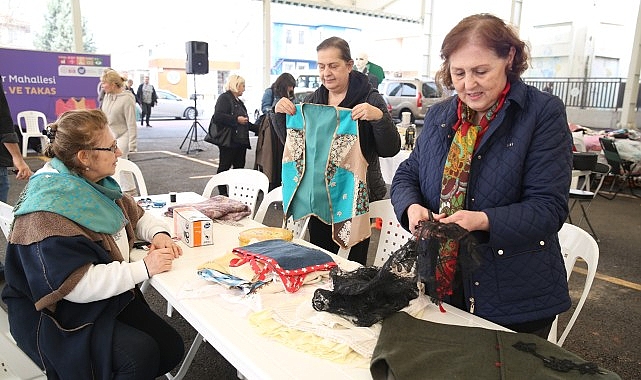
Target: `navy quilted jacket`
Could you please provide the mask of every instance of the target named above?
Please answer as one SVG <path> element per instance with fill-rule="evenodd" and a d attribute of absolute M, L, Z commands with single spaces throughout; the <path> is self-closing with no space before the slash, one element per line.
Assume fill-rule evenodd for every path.
<path fill-rule="evenodd" d="M 572 141 L 562 100 L 518 81 L 512 84 L 505 103 L 484 135 L 473 157 L 465 209 L 485 212 L 489 218 L 490 232 L 477 231 L 473 233 L 480 243 L 481 266 L 471 274 L 464 273 L 464 288 L 467 307 L 473 313 L 502 325 L 526 322 L 551 317 L 568 309 L 571 305 L 564 266 L 557 235 L 568 214 L 568 191 L 571 179 L 572 159 Z M 408 228 L 407 207 L 416 203 L 438 212 L 443 168 L 454 133 L 452 128 L 456 121 L 457 96 L 454 96 L 429 108 L 415 148 L 408 159 L 399 166 L 392 183 L 391 196 L 397 218 Z"/>

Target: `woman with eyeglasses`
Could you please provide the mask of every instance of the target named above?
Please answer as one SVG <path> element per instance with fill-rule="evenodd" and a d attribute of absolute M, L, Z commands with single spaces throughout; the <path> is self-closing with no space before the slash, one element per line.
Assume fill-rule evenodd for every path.
<path fill-rule="evenodd" d="M 385 198 L 387 190 L 380 168 L 379 157 L 392 157 L 400 151 L 400 136 L 386 107 L 385 101 L 375 88 L 372 88 L 365 74 L 353 70 L 354 64 L 348 43 L 344 39 L 337 37 L 329 37 L 317 46 L 317 62 L 322 85 L 305 99 L 304 103 L 314 103 L 351 109 L 351 118 L 357 121 L 358 141 L 363 158 L 367 161 L 366 178 L 360 178 L 358 183 L 366 183 L 362 191 L 370 202 Z M 310 242 L 336 254 L 340 247 L 334 239 L 333 225 L 326 220 L 322 220 L 316 215 L 312 214 L 309 222 Z M 276 131 L 281 136 L 285 135 L 286 115 L 293 115 L 297 112 L 296 107 L 290 99 L 283 97 L 276 104 L 274 108 L 276 115 L 275 119 Z M 369 244 L 369 237 L 351 247 L 349 259 L 364 264 L 366 263 Z M 328 140 L 334 140 L 334 148 L 329 155 L 343 155 L 339 140 L 335 139 L 336 134 L 332 132 L 324 136 Z M 289 178 L 283 173 L 283 186 L 289 186 L 288 182 L 297 181 L 297 178 Z M 322 176 L 327 172 L 324 167 L 317 167 L 315 172 Z M 306 167 L 304 172 L 311 173 L 313 168 Z M 293 144 L 288 134 L 286 144 Z M 312 141 L 307 141 L 308 146 Z"/>
<path fill-rule="evenodd" d="M 104 113 L 99 110 L 77 110 L 66 112 L 47 128 L 51 142 L 43 152 L 50 160 L 31 177 L 14 210 L 15 218 L 6 248 L 6 284 L 1 297 L 7 305 L 11 332 L 19 347 L 52 378 L 73 379 L 153 379 L 170 371 L 181 361 L 184 352 L 183 339 L 172 327 L 150 309 L 136 285 L 156 274 L 170 270 L 174 259 L 182 254 L 181 248 L 171 239 L 168 227 L 164 221 L 146 212 L 129 195 L 124 195 L 113 177 L 117 160 L 122 154 Z M 130 251 L 137 238 L 151 242 L 149 253 L 142 261 L 130 262 Z"/>
<path fill-rule="evenodd" d="M 136 102 L 132 93 L 126 89 L 126 78 L 116 71 L 112 69 L 106 69 L 101 77 L 101 86 L 105 93 L 100 108 L 107 115 L 109 126 L 115 135 L 122 154 L 122 158 L 128 159 L 128 154 L 137 150 Z M 122 173 L 120 180 L 121 188 L 130 195 L 136 195 L 135 182 L 132 173 Z"/>

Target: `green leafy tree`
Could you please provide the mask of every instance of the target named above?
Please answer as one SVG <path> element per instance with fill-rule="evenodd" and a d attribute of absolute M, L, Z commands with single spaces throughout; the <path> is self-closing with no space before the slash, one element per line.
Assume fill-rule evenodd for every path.
<path fill-rule="evenodd" d="M 50 0 L 48 4 L 48 10 L 45 16 L 45 22 L 43 26 L 42 34 L 37 33 L 34 42 L 35 47 L 42 50 L 52 51 L 69 52 L 74 51 L 73 27 L 73 20 L 71 6 L 71 0 Z M 83 46 L 84 52 L 89 53 L 97 52 L 93 36 L 87 33 L 87 23 L 83 17 L 82 22 Z"/>

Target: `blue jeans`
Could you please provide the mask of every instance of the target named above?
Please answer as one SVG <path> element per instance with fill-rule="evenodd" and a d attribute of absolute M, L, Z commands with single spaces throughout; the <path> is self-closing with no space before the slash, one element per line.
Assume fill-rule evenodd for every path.
<path fill-rule="evenodd" d="M 6 167 L 0 167 L 0 201 L 7 203 L 9 189 L 8 168 Z"/>
<path fill-rule="evenodd" d="M 142 297 L 141 293 L 136 293 L 136 299 L 129 303 L 118 316 L 113 333 L 113 345 L 112 350 L 113 380 L 149 380 L 163 375 L 173 369 L 182 360 L 184 353 L 184 345 L 181 335 L 172 327 L 153 311 L 149 307 Z"/>
<path fill-rule="evenodd" d="M 0 201 L 7 203 L 8 194 L 9 190 L 8 169 L 7 167 L 0 167 Z M 0 281 L 4 281 L 4 266 L 2 261 L 0 259 Z"/>

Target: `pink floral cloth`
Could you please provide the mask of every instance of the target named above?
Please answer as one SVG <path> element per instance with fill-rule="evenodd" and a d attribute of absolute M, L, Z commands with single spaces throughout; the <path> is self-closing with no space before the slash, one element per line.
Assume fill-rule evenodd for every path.
<path fill-rule="evenodd" d="M 224 220 L 230 220 L 237 221 L 251 215 L 251 210 L 248 205 L 236 200 L 231 199 L 225 196 L 220 195 L 216 195 L 204 201 L 195 203 L 186 203 L 169 207 L 164 216 L 173 217 L 173 209 L 183 207 L 193 207 L 211 219 Z"/>

